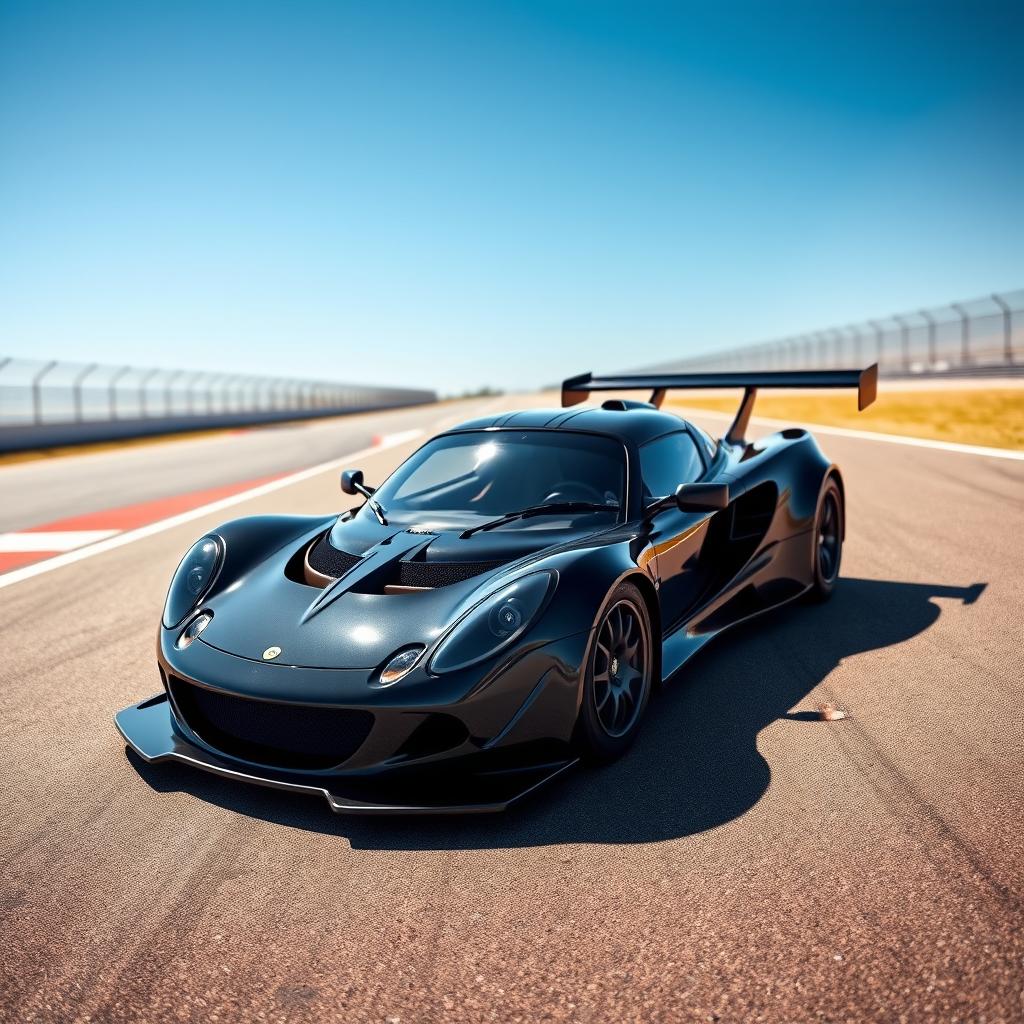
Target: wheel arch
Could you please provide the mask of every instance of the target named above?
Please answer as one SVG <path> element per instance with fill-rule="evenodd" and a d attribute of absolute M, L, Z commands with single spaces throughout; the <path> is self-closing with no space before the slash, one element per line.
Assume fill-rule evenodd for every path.
<path fill-rule="evenodd" d="M 650 577 L 634 564 L 631 568 L 617 574 L 603 594 L 594 612 L 589 631 L 589 635 L 580 669 L 577 696 L 577 713 L 583 696 L 583 681 L 596 638 L 598 624 L 605 613 L 616 590 L 624 583 L 630 583 L 638 589 L 649 615 L 654 656 L 654 682 L 660 681 L 662 664 L 662 640 L 660 604 L 655 586 Z"/>
<path fill-rule="evenodd" d="M 620 582 L 627 582 L 636 586 L 640 592 L 647 608 L 650 621 L 652 638 L 652 648 L 654 657 L 653 678 L 655 685 L 660 685 L 662 680 L 662 627 L 660 603 L 656 589 L 650 578 L 644 573 L 639 571 L 628 575 Z"/>
<path fill-rule="evenodd" d="M 842 507 L 840 516 L 841 530 L 841 540 L 845 541 L 846 531 L 846 497 L 845 484 L 841 472 L 837 466 L 833 463 L 828 469 L 823 480 L 822 489 L 826 486 L 829 480 L 834 480 L 839 490 Z"/>

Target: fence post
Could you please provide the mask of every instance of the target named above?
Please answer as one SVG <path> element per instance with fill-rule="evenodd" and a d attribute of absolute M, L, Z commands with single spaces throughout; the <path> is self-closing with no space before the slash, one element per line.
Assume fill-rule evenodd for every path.
<path fill-rule="evenodd" d="M 92 363 L 87 366 L 77 374 L 72 383 L 72 393 L 75 422 L 82 422 L 84 417 L 83 413 L 82 390 L 82 385 L 87 376 L 97 369 L 98 364 Z"/>
<path fill-rule="evenodd" d="M 148 382 L 162 371 L 158 369 L 152 369 L 140 379 L 139 388 L 139 399 L 140 415 L 144 418 L 148 416 L 148 412 L 146 394 L 146 389 Z"/>
<path fill-rule="evenodd" d="M 258 411 L 259 377 L 248 376 L 243 380 L 242 389 L 240 393 L 242 402 L 243 411 L 250 412 Z"/>
<path fill-rule="evenodd" d="M 186 398 L 187 410 L 190 415 L 195 415 L 195 385 L 206 376 L 206 371 L 198 371 L 193 373 L 192 377 L 186 386 Z"/>
<path fill-rule="evenodd" d="M 221 382 L 224 378 L 226 374 L 213 374 L 208 376 L 205 383 L 206 391 L 206 395 L 207 413 L 211 415 L 214 413 L 214 384 Z"/>
<path fill-rule="evenodd" d="M 853 362 L 856 368 L 860 368 L 861 358 L 861 346 L 862 334 L 860 326 L 851 325 L 846 330 L 852 333 L 853 345 Z"/>
<path fill-rule="evenodd" d="M 181 377 L 184 371 L 179 370 L 172 373 L 166 378 L 164 388 L 164 396 L 165 416 L 170 417 L 173 411 L 172 389 L 172 385 L 174 381 Z"/>
<path fill-rule="evenodd" d="M 936 361 L 936 322 L 929 312 L 925 310 L 920 310 L 919 315 L 924 318 L 928 326 L 928 369 L 933 371 Z"/>
<path fill-rule="evenodd" d="M 8 365 L 13 361 L 13 357 L 2 357 L 0 360 L 0 372 Z"/>
<path fill-rule="evenodd" d="M 108 415 L 111 420 L 118 419 L 116 396 L 116 384 L 119 379 L 132 370 L 130 366 L 123 366 L 116 372 L 112 376 L 108 382 Z"/>
<path fill-rule="evenodd" d="M 960 316 L 961 322 L 961 366 L 970 366 L 970 319 L 965 309 L 959 303 L 952 303 L 951 308 Z"/>
<path fill-rule="evenodd" d="M 1012 316 L 1010 308 L 998 294 L 992 294 L 991 298 L 998 305 L 1002 312 L 1003 324 L 1004 346 L 1004 360 L 1007 365 L 1013 365 L 1014 361 L 1012 342 Z"/>
<path fill-rule="evenodd" d="M 57 361 L 50 361 L 34 376 L 31 384 L 32 392 L 33 416 L 33 421 L 37 424 L 42 423 L 41 382 L 44 376 L 57 366 Z"/>
<path fill-rule="evenodd" d="M 832 331 L 834 338 L 834 366 L 839 367 L 842 365 L 844 357 L 843 355 L 845 338 L 843 329 L 839 328 Z"/>
<path fill-rule="evenodd" d="M 867 322 L 875 332 L 876 348 L 876 362 L 881 366 L 883 359 L 883 339 L 884 333 L 879 321 L 871 320 Z"/>
<path fill-rule="evenodd" d="M 244 375 L 229 375 L 222 383 L 223 388 L 222 395 L 223 412 L 228 413 L 232 412 L 232 387 L 242 381 Z M 237 391 L 235 396 L 237 400 Z"/>
<path fill-rule="evenodd" d="M 908 373 L 910 367 L 909 350 L 909 327 L 902 315 L 895 315 L 892 319 L 900 326 L 901 336 L 901 359 L 903 370 Z"/>

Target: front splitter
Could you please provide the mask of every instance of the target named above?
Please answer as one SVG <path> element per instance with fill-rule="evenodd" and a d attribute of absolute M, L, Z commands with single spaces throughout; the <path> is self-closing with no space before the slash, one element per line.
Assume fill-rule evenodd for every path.
<path fill-rule="evenodd" d="M 510 770 L 484 771 L 441 777 L 433 775 L 416 782 L 408 779 L 403 782 L 361 778 L 353 779 L 242 767 L 188 741 L 174 728 L 171 709 L 165 692 L 122 710 L 115 717 L 115 724 L 127 744 L 148 763 L 180 762 L 229 779 L 273 788 L 323 796 L 336 814 L 401 815 L 492 813 L 504 811 L 577 763 L 575 758 Z"/>

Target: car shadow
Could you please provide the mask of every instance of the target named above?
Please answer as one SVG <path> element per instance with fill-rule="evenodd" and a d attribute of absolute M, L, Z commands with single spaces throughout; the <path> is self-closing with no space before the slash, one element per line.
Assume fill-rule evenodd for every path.
<path fill-rule="evenodd" d="M 183 766 L 147 764 L 129 751 L 132 764 L 154 791 L 183 791 L 222 807 L 271 822 L 346 838 L 354 848 L 405 850 L 502 848 L 570 843 L 648 843 L 694 834 L 730 821 L 752 808 L 768 788 L 772 770 L 757 748 L 758 732 L 781 718 L 800 723 L 800 728 L 827 728 L 809 708 L 793 710 L 845 657 L 902 643 L 930 627 L 942 613 L 934 598 L 951 598 L 974 604 L 986 586 L 980 582 L 966 587 L 843 578 L 826 605 L 792 604 L 718 638 L 678 673 L 652 700 L 644 727 L 631 751 L 621 761 L 601 769 L 577 768 L 503 815 L 448 817 L 369 818 L 334 816 L 322 800 L 234 783 Z"/>

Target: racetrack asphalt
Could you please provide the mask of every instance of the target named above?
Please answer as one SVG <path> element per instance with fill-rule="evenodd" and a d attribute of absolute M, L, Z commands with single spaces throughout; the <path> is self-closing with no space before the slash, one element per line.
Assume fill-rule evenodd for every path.
<path fill-rule="evenodd" d="M 1024 1019 L 1024 784 L 1021 704 L 1024 463 L 842 437 L 820 439 L 845 472 L 849 524 L 840 583 L 831 603 L 792 605 L 717 640 L 655 698 L 637 744 L 624 760 L 604 770 L 578 769 L 504 817 L 401 820 L 334 817 L 322 801 L 232 783 L 184 768 L 147 766 L 127 753 L 112 723 L 113 712 L 158 690 L 153 646 L 167 579 L 191 540 L 226 517 L 268 511 L 333 511 L 344 506 L 333 470 L 0 590 L 0 864 L 0 1019 L 7 1021 L 738 1021 L 1014 1021 Z M 87 456 L 115 506 L 135 499 L 120 486 L 116 452 Z M 447 407 L 383 416 L 372 432 L 436 427 Z M 363 447 L 365 439 L 339 432 L 314 458 L 293 450 L 291 469 Z M 361 459 L 368 480 L 377 480 L 420 442 L 412 441 Z M 148 450 L 154 466 L 188 464 L 170 442 Z M 45 486 L 60 501 L 70 462 L 57 460 Z M 818 722 L 812 711 L 827 700 L 850 712 L 842 722 Z M 178 470 L 174 485 L 186 491 L 208 485 Z M 221 478 L 236 469 L 226 448 L 219 450 Z M 14 469 L 0 468 L 5 508 Z"/>

